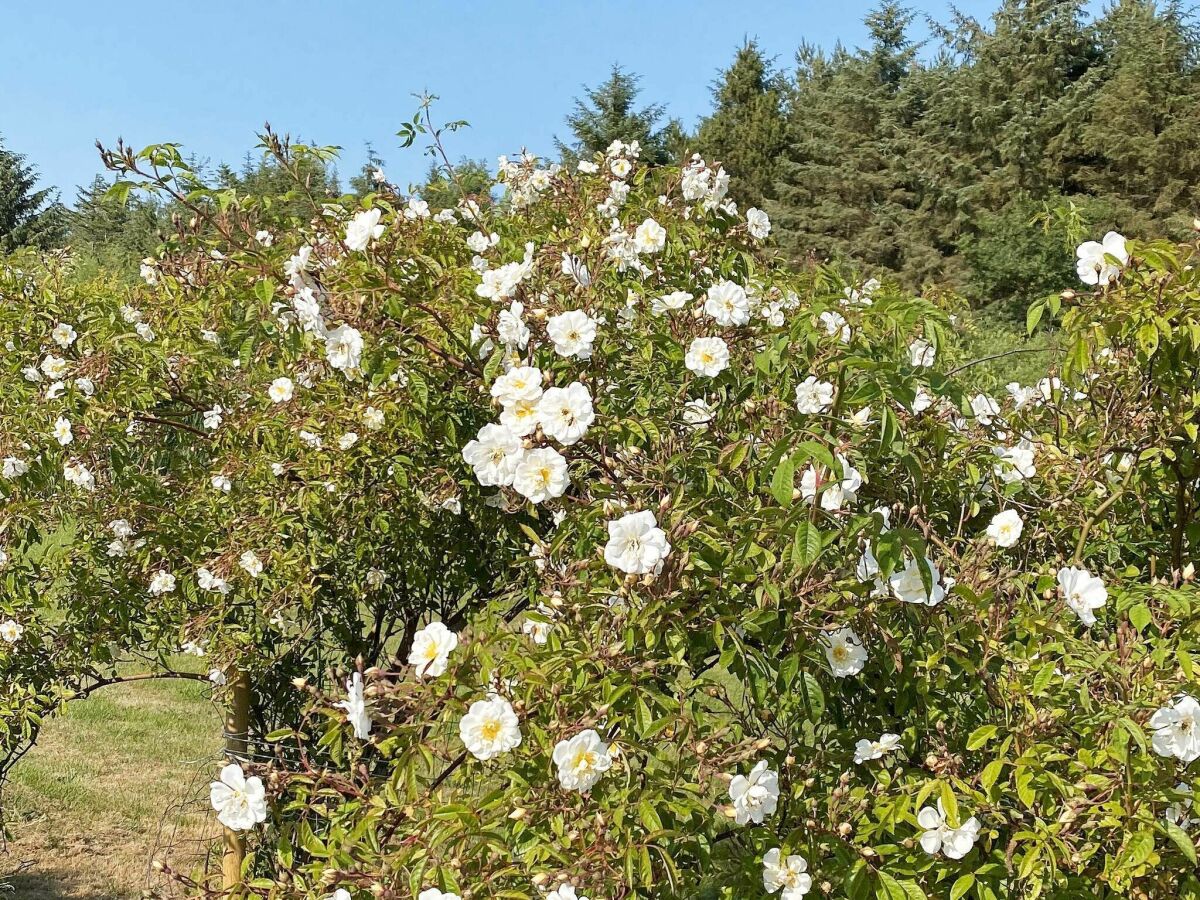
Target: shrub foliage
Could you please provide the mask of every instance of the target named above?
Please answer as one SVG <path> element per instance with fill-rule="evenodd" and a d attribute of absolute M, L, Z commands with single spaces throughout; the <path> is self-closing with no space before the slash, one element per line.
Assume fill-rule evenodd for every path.
<path fill-rule="evenodd" d="M 265 897 L 717 897 L 820 894 L 855 897 L 1199 896 L 1185 766 L 1200 753 L 1194 665 L 1200 271 L 1194 245 L 1106 243 L 1079 249 L 1085 287 L 1033 303 L 1028 327 L 1059 317 L 1065 334 L 1050 378 L 991 397 L 976 390 L 945 305 L 817 267 L 794 271 L 774 258 L 765 217 L 729 203 L 724 173 L 696 159 L 683 169 L 652 168 L 620 141 L 568 171 L 527 157 L 501 165 L 502 204 L 480 195 L 441 212 L 388 186 L 334 203 L 311 191 L 303 173 L 331 152 L 266 134 L 263 147 L 295 182 L 285 201 L 201 183 L 173 144 L 107 153 L 124 191 L 155 191 L 187 211 L 137 287 L 72 276 L 69 256 L 12 256 L 1 269 L 4 550 L 0 698 L 10 763 L 61 704 L 124 676 L 117 663 L 137 654 L 165 677 L 180 646 L 207 655 L 216 684 L 251 684 L 254 753 L 212 793 L 221 820 L 250 834 L 240 894 Z M 167 864 L 183 886 L 213 896 L 215 883 Z"/>

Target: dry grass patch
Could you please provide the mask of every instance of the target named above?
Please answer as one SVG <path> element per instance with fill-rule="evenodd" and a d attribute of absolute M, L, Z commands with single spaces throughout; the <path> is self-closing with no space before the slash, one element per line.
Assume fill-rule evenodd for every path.
<path fill-rule="evenodd" d="M 220 717 L 208 699 L 207 685 L 193 681 L 150 681 L 105 688 L 48 723 L 37 746 L 15 769 L 3 803 L 12 839 L 6 856 L 0 855 L 0 875 L 21 868 L 7 883 L 12 900 L 124 900 L 138 897 L 152 881 L 149 865 L 154 853 L 169 849 L 173 864 L 193 863 L 203 856 L 206 842 L 218 833 L 204 798 L 220 749 Z M 0 882 L 0 900 L 5 898 L 6 882 Z"/>

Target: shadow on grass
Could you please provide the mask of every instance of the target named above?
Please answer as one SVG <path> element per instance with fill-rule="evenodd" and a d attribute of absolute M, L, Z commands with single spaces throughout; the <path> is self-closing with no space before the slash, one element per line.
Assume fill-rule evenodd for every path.
<path fill-rule="evenodd" d="M 72 883 L 37 873 L 26 873 L 14 877 L 0 883 L 0 898 L 12 898 L 12 900 L 116 900 L 120 895 L 101 889 Z"/>

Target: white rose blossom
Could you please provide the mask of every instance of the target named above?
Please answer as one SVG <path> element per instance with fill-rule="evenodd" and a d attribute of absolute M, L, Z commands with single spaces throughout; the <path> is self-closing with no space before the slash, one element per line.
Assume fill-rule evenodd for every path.
<path fill-rule="evenodd" d="M 363 347 L 363 341 L 360 331 L 344 324 L 325 333 L 326 359 L 333 368 L 348 374 L 359 368 Z"/>
<path fill-rule="evenodd" d="M 218 780 L 210 784 L 210 802 L 221 824 L 234 831 L 250 830 L 268 818 L 264 786 L 258 777 L 246 777 L 240 765 L 232 762 L 221 769 Z"/>
<path fill-rule="evenodd" d="M 61 322 L 55 326 L 51 333 L 52 340 L 62 348 L 65 349 L 72 345 L 77 337 L 76 331 L 70 324 Z"/>
<path fill-rule="evenodd" d="M 727 368 L 729 363 L 729 354 L 728 347 L 725 341 L 719 337 L 700 337 L 693 340 L 688 349 L 684 360 L 686 368 L 697 375 L 704 377 L 715 377 Z"/>
<path fill-rule="evenodd" d="M 659 527 L 652 511 L 639 511 L 625 514 L 621 518 L 607 522 L 609 538 L 604 550 L 604 556 L 607 563 L 620 571 L 630 574 L 644 574 L 656 571 L 671 551 L 671 547 L 663 530 Z"/>
<path fill-rule="evenodd" d="M 363 681 L 361 673 L 355 672 L 347 682 L 347 699 L 336 703 L 335 707 L 343 709 L 352 728 L 355 737 L 361 740 L 368 740 L 372 729 L 372 721 L 368 712 L 364 695 Z"/>
<path fill-rule="evenodd" d="M 378 208 L 357 212 L 347 224 L 345 236 L 345 244 L 348 249 L 356 252 L 366 250 L 372 241 L 379 239 L 384 232 L 385 226 L 381 223 L 382 211 Z"/>
<path fill-rule="evenodd" d="M 752 237 L 758 240 L 764 240 L 769 236 L 771 229 L 771 224 L 768 215 L 764 212 L 755 207 L 751 207 L 746 211 L 747 229 Z"/>
<path fill-rule="evenodd" d="M 24 627 L 12 618 L 8 618 L 4 622 L 0 623 L 0 639 L 10 644 L 16 643 L 22 636 L 24 632 Z"/>
<path fill-rule="evenodd" d="M 1017 510 L 1009 509 L 996 514 L 989 523 L 986 533 L 990 542 L 1001 548 L 1009 548 L 1016 544 L 1021 535 L 1023 528 L 1023 521 Z"/>
<path fill-rule="evenodd" d="M 552 448 L 539 448 L 526 451 L 522 454 L 514 472 L 512 485 L 513 489 L 534 504 L 562 496 L 569 485 L 567 461 L 560 453 Z"/>
<path fill-rule="evenodd" d="M 854 760 L 856 764 L 862 764 L 866 762 L 882 758 L 886 753 L 890 753 L 900 748 L 900 736 L 893 733 L 883 733 L 878 740 L 861 739 L 856 742 Z"/>
<path fill-rule="evenodd" d="M 287 377 L 278 377 L 272 381 L 268 389 L 268 395 L 272 402 L 278 404 L 286 402 L 291 400 L 294 394 L 294 385 L 291 379 Z"/>
<path fill-rule="evenodd" d="M 833 675 L 840 678 L 855 675 L 862 671 L 868 659 L 868 654 L 861 640 L 852 628 L 845 626 L 823 636 L 826 656 Z"/>
<path fill-rule="evenodd" d="M 481 486 L 508 486 L 512 484 L 518 464 L 524 453 L 520 437 L 503 424 L 492 424 L 483 425 L 476 438 L 463 447 L 462 456 L 472 468 Z"/>
<path fill-rule="evenodd" d="M 768 768 L 767 761 L 761 760 L 754 766 L 748 776 L 739 774 L 730 781 L 729 794 L 733 803 L 735 823 L 744 825 L 750 822 L 761 824 L 765 818 L 775 812 L 779 796 L 778 775 L 774 770 Z"/>
<path fill-rule="evenodd" d="M 682 291 L 676 291 L 656 297 L 651 300 L 651 313 L 656 316 L 661 316 L 669 312 L 678 311 L 694 300 L 694 296 L 690 293 Z"/>
<path fill-rule="evenodd" d="M 71 422 L 64 417 L 59 417 L 54 423 L 52 432 L 55 439 L 60 445 L 65 446 L 73 442 L 73 432 Z"/>
<path fill-rule="evenodd" d="M 499 696 L 493 696 L 487 699 L 475 701 L 460 721 L 459 730 L 461 740 L 469 752 L 478 759 L 484 761 L 493 759 L 516 748 L 522 741 L 518 718 L 509 701 Z"/>
<path fill-rule="evenodd" d="M 264 567 L 262 561 L 253 551 L 247 550 L 240 555 L 239 562 L 239 566 L 253 578 L 257 578 L 263 571 Z"/>
<path fill-rule="evenodd" d="M 659 253 L 665 246 L 667 234 L 665 229 L 652 218 L 647 218 L 637 228 L 634 235 L 634 245 L 637 252 L 642 255 Z"/>
<path fill-rule="evenodd" d="M 458 635 L 439 621 L 430 623 L 415 634 L 408 660 L 409 664 L 414 666 L 415 676 L 420 679 L 438 677 L 446 671 L 450 654 L 459 644 Z"/>
<path fill-rule="evenodd" d="M 1107 591 L 1102 579 L 1090 574 L 1087 570 L 1073 566 L 1069 566 L 1058 569 L 1057 582 L 1064 601 L 1078 616 L 1085 626 L 1092 626 L 1096 621 L 1094 610 L 1104 606 L 1107 600 Z"/>
<path fill-rule="evenodd" d="M 830 382 L 821 381 L 815 376 L 810 375 L 801 384 L 796 387 L 795 394 L 796 409 L 803 414 L 817 414 L 830 407 L 833 401 L 834 387 Z"/>
<path fill-rule="evenodd" d="M 546 390 L 538 402 L 536 413 L 543 432 L 547 437 L 565 446 L 572 445 L 582 438 L 595 419 L 591 395 L 581 382 L 573 382 L 565 388 L 553 387 Z"/>
<path fill-rule="evenodd" d="M 780 900 L 798 900 L 811 890 L 813 880 L 807 871 L 808 863 L 801 855 L 792 854 L 783 859 L 781 848 L 773 848 L 763 856 L 763 881 L 764 889 L 771 894 L 781 891 Z"/>
<path fill-rule="evenodd" d="M 1159 709 L 1149 718 L 1148 727 L 1153 732 L 1152 747 L 1159 756 L 1172 756 L 1187 764 L 1200 757 L 1200 702 L 1185 693 L 1175 698 L 1171 705 Z"/>
<path fill-rule="evenodd" d="M 176 581 L 175 577 L 172 573 L 164 571 L 159 571 L 152 576 L 149 587 L 150 593 L 156 596 L 173 592 L 176 586 Z"/>
<path fill-rule="evenodd" d="M 591 355 L 597 332 L 597 322 L 582 310 L 570 310 L 548 318 L 546 326 L 547 335 L 553 343 L 556 353 L 567 358 L 589 359 Z"/>
<path fill-rule="evenodd" d="M 935 855 L 941 852 L 948 858 L 955 860 L 963 858 L 973 847 L 981 827 L 977 819 L 972 816 L 956 828 L 949 826 L 941 800 L 939 798 L 936 808 L 926 807 L 920 811 L 917 818 L 918 824 L 924 831 L 920 838 L 920 846 L 928 855 Z"/>
<path fill-rule="evenodd" d="M 1183 795 L 1181 799 L 1169 805 L 1164 814 L 1164 818 L 1168 824 L 1174 825 L 1186 831 L 1200 821 L 1192 815 L 1194 789 L 1186 782 L 1178 782 L 1174 788 L 1177 793 Z"/>
<path fill-rule="evenodd" d="M 936 358 L 936 349 L 933 345 L 926 341 L 918 338 L 913 340 L 909 346 L 909 351 L 910 363 L 915 367 L 919 367 L 928 368 L 933 366 Z"/>
<path fill-rule="evenodd" d="M 1077 249 L 1077 273 L 1082 282 L 1089 285 L 1107 286 L 1119 277 L 1122 267 L 1128 264 L 1129 257 L 1124 236 L 1116 232 L 1110 231 L 1104 237 L 1101 242 L 1089 241 L 1082 243 Z M 1116 259 L 1116 263 L 1110 262 L 1109 257 Z"/>
<path fill-rule="evenodd" d="M 855 502 L 857 494 L 863 483 L 862 474 L 840 453 L 836 453 L 836 458 L 842 470 L 842 477 L 839 479 L 831 473 L 819 483 L 817 469 L 810 465 L 802 474 L 800 487 L 801 495 L 804 499 L 811 501 L 820 493 L 820 505 L 824 510 L 835 511 Z"/>
<path fill-rule="evenodd" d="M 706 313 L 722 326 L 744 325 L 750 320 L 750 302 L 746 290 L 741 286 L 733 282 L 726 280 L 713 285 L 707 292 L 704 308 Z"/>
<path fill-rule="evenodd" d="M 904 568 L 890 576 L 888 583 L 892 594 L 898 599 L 904 602 L 934 606 L 938 605 L 945 597 L 946 589 L 937 566 L 931 559 L 925 558 L 924 562 L 928 568 L 932 582 L 931 589 L 927 591 L 921 572 L 921 567 L 915 559 L 909 558 L 906 562 Z"/>
<path fill-rule="evenodd" d="M 542 392 L 543 374 L 539 368 L 524 366 L 516 366 L 497 378 L 491 386 L 491 396 L 505 406 L 521 401 L 535 402 L 540 399 Z"/>
<path fill-rule="evenodd" d="M 552 758 L 557 768 L 557 778 L 564 789 L 588 793 L 604 773 L 611 769 L 613 759 L 609 747 L 594 729 L 586 729 L 573 737 L 559 741 L 553 751 Z"/>

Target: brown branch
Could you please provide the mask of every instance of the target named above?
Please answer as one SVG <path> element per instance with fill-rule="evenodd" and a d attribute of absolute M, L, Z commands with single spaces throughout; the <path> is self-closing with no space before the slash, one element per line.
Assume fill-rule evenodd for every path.
<path fill-rule="evenodd" d="M 173 420 L 160 418 L 142 414 L 135 414 L 133 417 L 135 421 L 152 424 L 182 429 L 197 435 L 205 439 L 209 438 L 208 434 L 202 430 L 191 425 Z"/>
<path fill-rule="evenodd" d="M 963 364 L 947 372 L 945 377 L 950 377 L 964 370 L 980 364 L 1017 354 L 1032 353 L 1061 352 L 1057 347 L 1048 347 L 1046 348 L 1016 348 L 980 358 Z"/>

